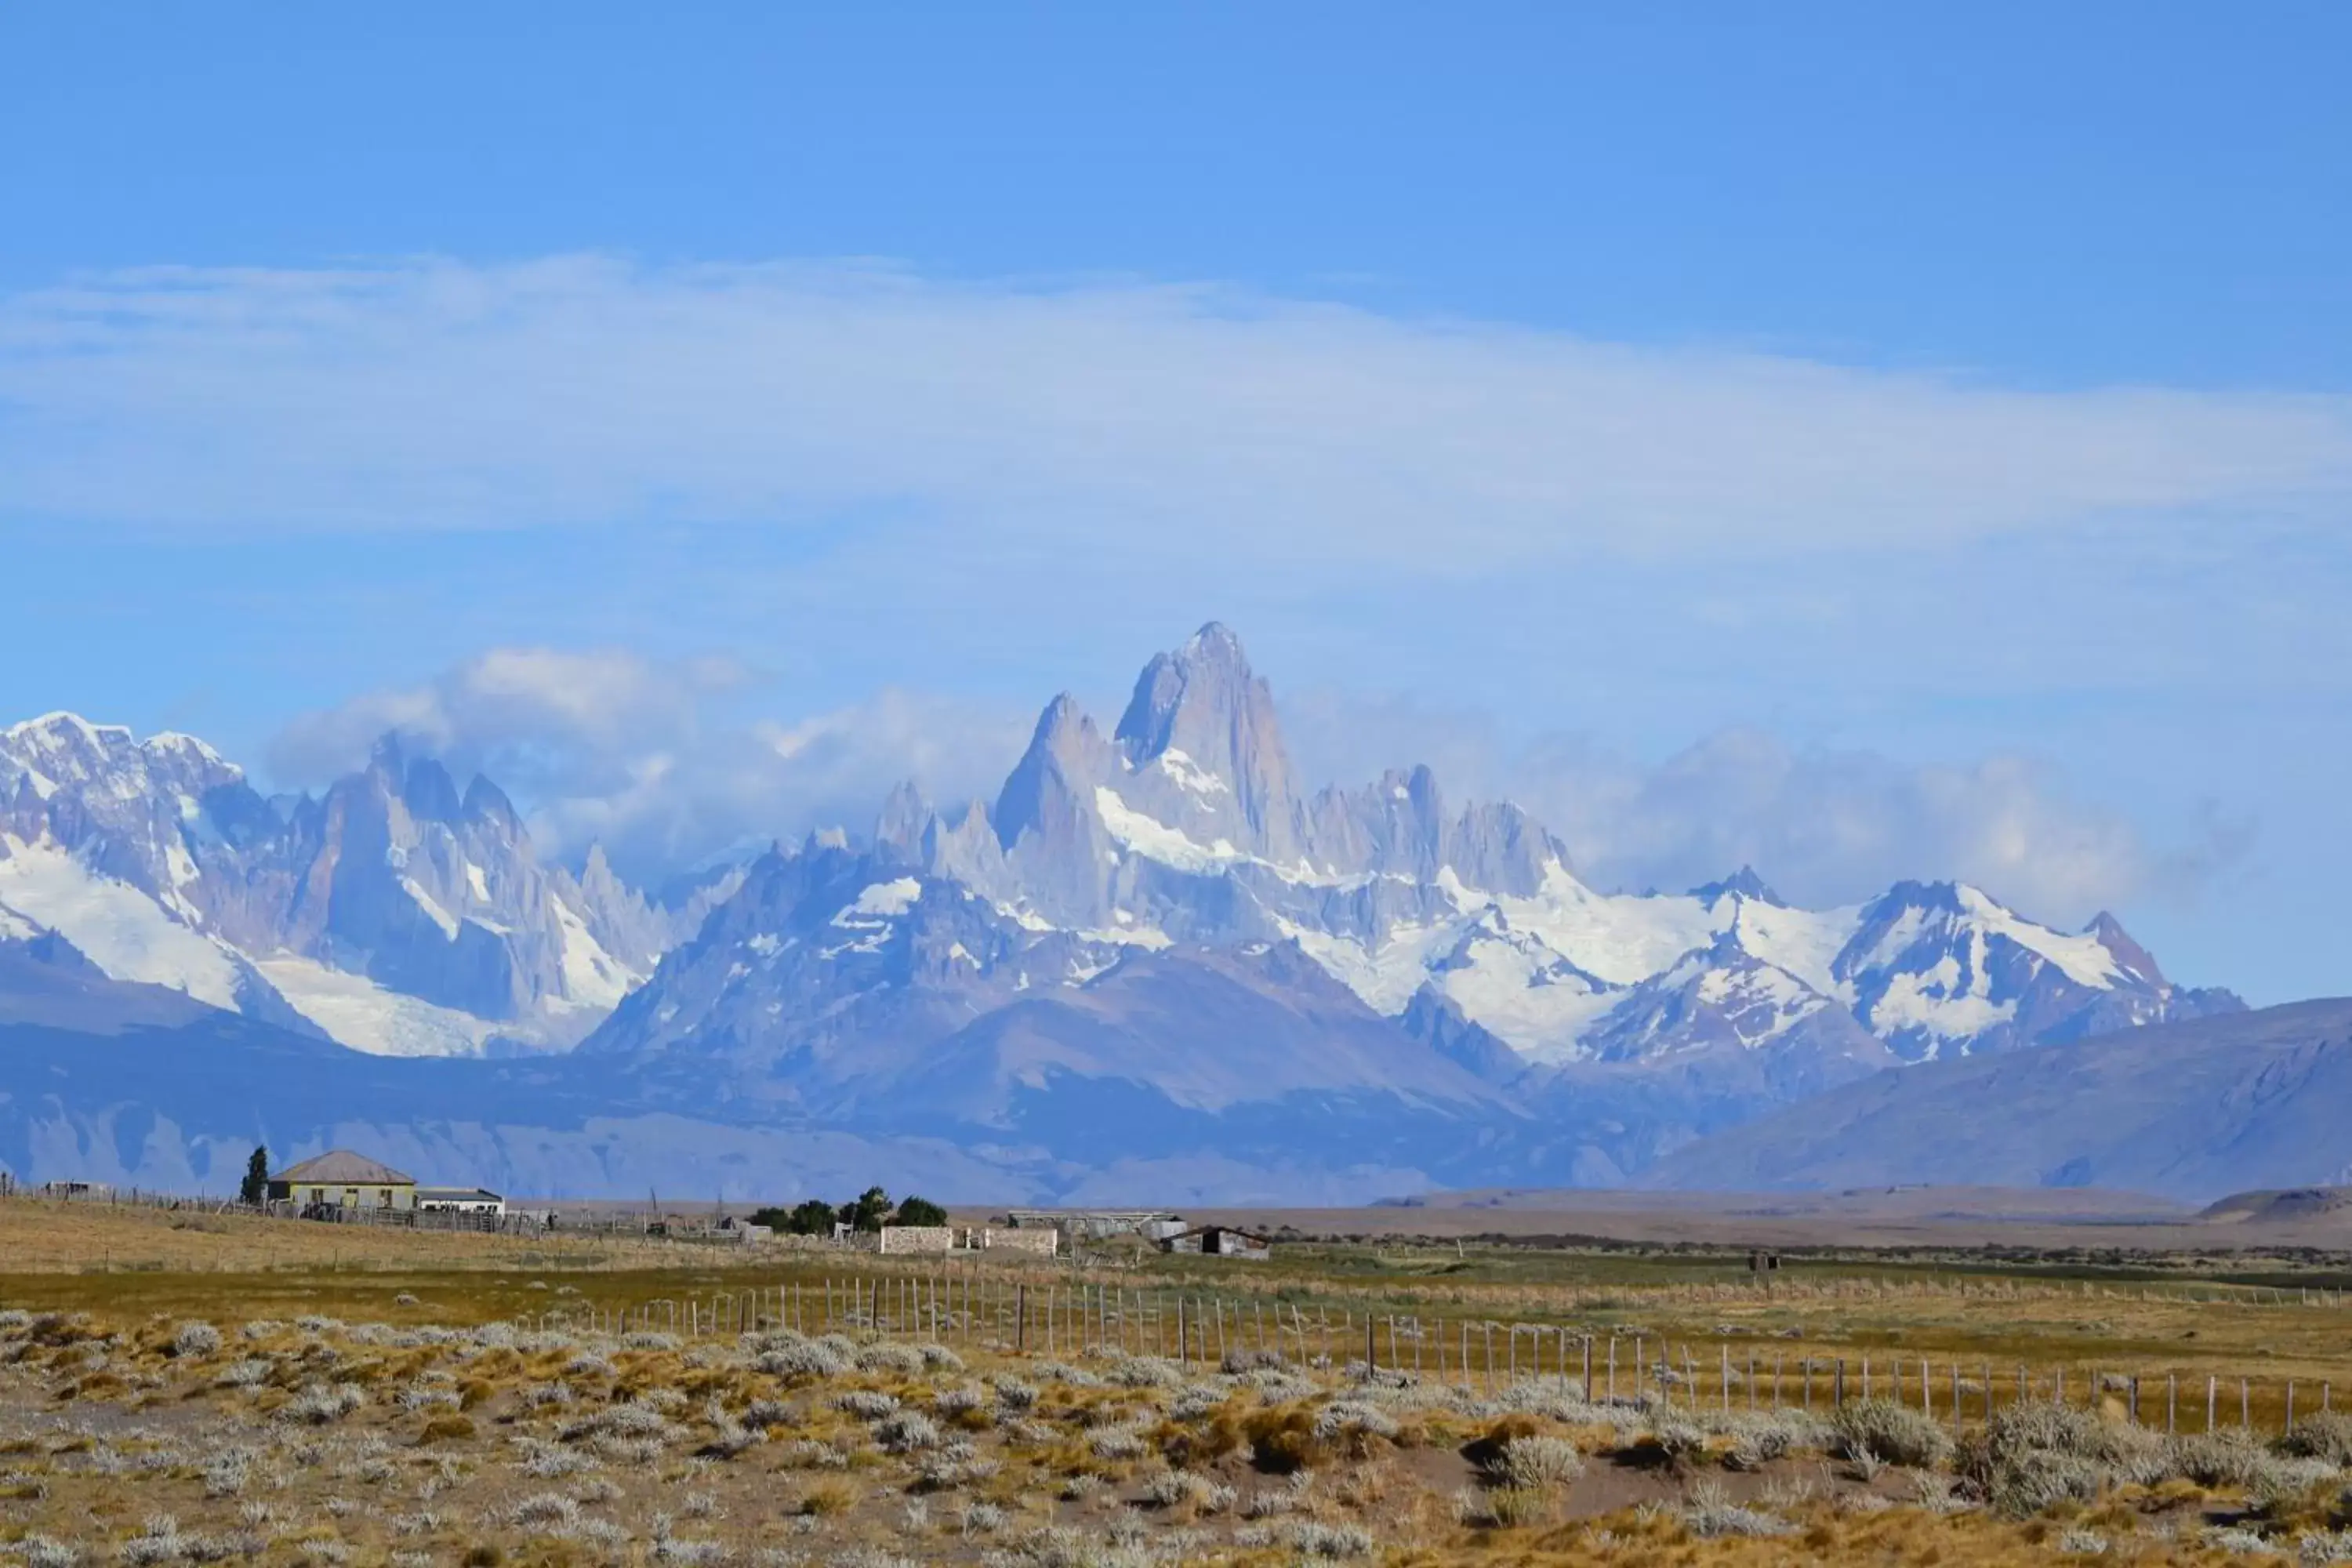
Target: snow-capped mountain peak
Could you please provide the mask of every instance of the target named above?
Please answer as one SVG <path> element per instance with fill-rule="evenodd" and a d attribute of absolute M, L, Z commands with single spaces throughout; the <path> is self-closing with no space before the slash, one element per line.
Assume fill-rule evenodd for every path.
<path fill-rule="evenodd" d="M 1692 889 L 1690 896 L 1709 906 L 1726 898 L 1734 898 L 1778 907 L 1786 907 L 1784 900 L 1768 886 L 1751 866 L 1744 865 L 1731 876 Z"/>
<path fill-rule="evenodd" d="M 593 856 L 583 881 L 539 865 L 519 814 L 493 783 L 477 775 L 461 793 L 442 763 L 385 735 L 360 771 L 337 781 L 322 797 L 266 802 L 215 749 L 194 737 L 167 732 L 140 742 L 131 731 L 59 713 L 0 729 L 0 896 L 19 921 L 58 932 L 109 976 L 179 989 L 200 1000 L 380 1052 L 474 1054 L 499 1041 L 536 1049 L 569 1045 L 644 976 L 672 933 Z"/>
<path fill-rule="evenodd" d="M 1239 639 L 1223 625 L 1211 622 L 1174 651 L 1156 655 L 1145 667 L 1113 735 L 1123 764 L 1118 780 L 1102 780 L 1144 814 L 1205 843 L 1223 838 L 1276 864 L 1295 861 L 1299 848 L 1299 805 L 1269 686 L 1252 671 Z"/>
<path fill-rule="evenodd" d="M 1965 883 L 1906 881 L 1863 908 L 1854 934 L 1832 966 L 1841 994 L 1867 1026 L 1907 1059 L 1918 1059 L 2075 1037 L 2093 1029 L 2187 1016 L 2242 1005 L 2225 992 L 2182 992 L 2165 982 L 2152 961 L 2110 916 L 2082 935 L 2071 935 L 2017 915 L 1980 889 Z"/>

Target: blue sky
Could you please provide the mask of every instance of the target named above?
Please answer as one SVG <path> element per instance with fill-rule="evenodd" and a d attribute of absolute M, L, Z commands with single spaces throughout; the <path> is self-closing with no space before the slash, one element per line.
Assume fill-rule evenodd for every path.
<path fill-rule="evenodd" d="M 896 770 L 948 792 L 982 787 L 1054 689 L 1110 708 L 1140 659 L 1213 614 L 1235 624 L 1284 698 L 1310 763 L 1335 773 L 1427 754 L 1470 789 L 1528 797 L 1606 880 L 1664 880 L 1743 851 L 1792 890 L 1844 899 L 1893 874 L 1968 875 L 2053 920 L 2114 903 L 2179 974 L 2273 998 L 2346 990 L 2347 517 L 2352 496 L 2352 110 L 2338 80 L 2352 26 L 2342 7 L 2053 7 L 1484 6 L 1441 20 L 1425 7 L 614 8 L 12 11 L 0 20 L 0 552 L 15 577 L 0 705 L 192 729 L 292 783 L 387 716 L 532 773 L 560 830 L 636 834 L 643 858 L 840 812 Z M 695 802 L 689 820 L 633 817 L 657 771 Z"/>

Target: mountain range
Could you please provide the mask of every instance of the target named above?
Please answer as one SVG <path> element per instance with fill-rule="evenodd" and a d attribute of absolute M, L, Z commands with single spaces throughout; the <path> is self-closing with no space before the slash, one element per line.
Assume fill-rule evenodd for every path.
<path fill-rule="evenodd" d="M 2176 986 L 2110 915 L 2072 933 L 2032 921 L 1966 884 L 1903 882 L 1856 906 L 1795 909 L 1748 868 L 1683 894 L 1602 892 L 1583 882 L 1556 837 L 1511 804 L 1449 805 L 1426 767 L 1309 793 L 1297 779 L 1270 690 L 1229 630 L 1213 624 L 1148 664 L 1108 733 L 1066 694 L 1053 700 L 993 800 L 937 806 L 902 786 L 866 832 L 814 834 L 660 899 L 627 885 L 593 846 L 574 868 L 540 862 L 522 816 L 490 780 L 457 780 L 394 735 L 319 796 L 267 798 L 202 741 L 133 735 L 59 713 L 0 731 L 0 994 L 47 996 L 33 1016 L 0 1009 L 0 1058 L 25 1085 L 0 1110 L 0 1155 L 20 1173 L 223 1184 L 211 1155 L 264 1136 L 290 1152 L 358 1133 L 439 1173 L 538 1191 L 642 1191 L 644 1175 L 773 1197 L 802 1186 L 818 1150 L 932 1171 L 940 1195 L 1353 1200 L 1439 1184 L 1631 1181 L 1784 1105 L 1987 1058 L 2242 1012 L 2231 993 Z M 32 1092 L 44 1055 L 146 1047 L 194 1027 L 208 1031 L 203 1093 L 91 1077 L 72 1096 Z M 263 1038 L 320 1087 L 289 1101 L 281 1071 L 237 1064 Z M 128 1154 L 118 1124 L 127 1113 L 146 1131 Z"/>

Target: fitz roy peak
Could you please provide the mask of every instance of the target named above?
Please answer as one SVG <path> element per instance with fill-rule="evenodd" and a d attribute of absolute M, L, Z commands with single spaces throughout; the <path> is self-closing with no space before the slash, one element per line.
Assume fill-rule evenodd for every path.
<path fill-rule="evenodd" d="M 1818 912 L 1790 908 L 1750 868 L 1682 896 L 1604 894 L 1580 882 L 1560 843 L 1515 805 L 1477 804 L 1452 812 L 1427 768 L 1390 773 L 1367 788 L 1299 795 L 1270 694 L 1230 631 L 1214 624 L 1146 666 L 1117 729 L 1107 737 L 1066 694 L 1050 703 L 992 807 L 925 813 L 908 788 L 896 795 L 877 827 L 877 844 L 916 871 L 964 888 L 1034 935 L 1055 934 L 1093 955 L 1068 959 L 1067 974 L 1099 965 L 1101 953 L 1292 942 L 1378 1015 L 1402 1020 L 1449 1016 L 1486 1031 L 1529 1067 L 1638 1061 L 1726 1047 L 1801 1055 L 1832 1079 L 1900 1062 L 2075 1038 L 2089 1033 L 2235 1009 L 2229 993 L 2178 989 L 2107 914 L 2074 936 L 2027 921 L 1968 885 L 1902 883 L 1865 904 Z"/>
<path fill-rule="evenodd" d="M 1213 624 L 1148 664 L 1108 732 L 1066 694 L 1049 703 L 994 799 L 935 809 L 909 784 L 882 801 L 870 837 L 818 833 L 709 879 L 673 908 L 643 898 L 593 849 L 577 870 L 541 863 L 508 797 L 392 738 L 320 796 L 268 801 L 203 742 L 48 717 L 0 731 L 0 1163 L 19 1174 L 231 1188 L 255 1140 L 289 1153 L 356 1144 L 426 1176 L 541 1193 L 641 1192 L 649 1184 L 774 1199 L 883 1173 L 969 1201 L 1349 1203 L 1444 1184 L 1621 1184 L 1727 1129 L 1873 1076 L 2240 1010 L 2229 993 L 2179 988 L 2110 916 L 2072 934 L 2028 920 L 1966 884 L 1907 882 L 1840 910 L 1792 908 L 1748 868 L 1688 893 L 1629 895 L 1587 886 L 1560 841 L 1514 805 L 1449 802 L 1425 766 L 1310 792 L 1295 773 L 1271 692 L 1230 630 Z"/>

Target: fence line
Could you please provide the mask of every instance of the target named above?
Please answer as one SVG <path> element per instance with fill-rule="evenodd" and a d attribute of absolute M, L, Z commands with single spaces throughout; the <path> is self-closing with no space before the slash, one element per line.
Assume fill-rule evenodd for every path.
<path fill-rule="evenodd" d="M 1954 1426 L 1989 1420 L 1998 1408 L 2032 1402 L 2074 1404 L 2165 1432 L 2289 1430 L 2300 1420 L 2332 1412 L 2333 1383 L 2049 1366 L 1910 1354 L 1836 1356 L 1717 1342 L 1703 1356 L 1692 1342 L 1637 1331 L 1601 1332 L 1547 1323 L 1306 1309 L 1295 1302 L 1088 1282 L 1040 1284 L 976 1268 L 959 1272 L 852 1274 L 609 1306 L 589 1303 L 521 1316 L 520 1327 L 706 1338 L 786 1329 L 809 1335 L 855 1331 L 1044 1358 L 1115 1352 L 1212 1366 L 1264 1356 L 1313 1370 L 1443 1383 L 1493 1396 L 1514 1385 L 1554 1381 L 1595 1403 L 1719 1413 L 1807 1410 L 1826 1414 L 1860 1400 L 1888 1399 Z"/>

